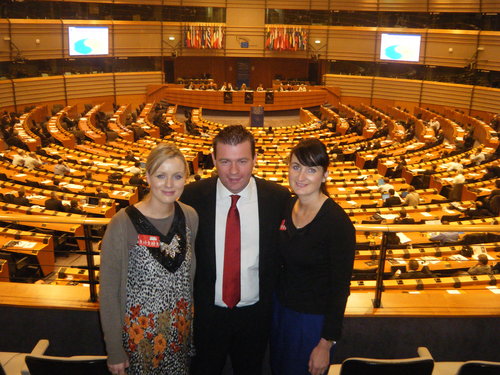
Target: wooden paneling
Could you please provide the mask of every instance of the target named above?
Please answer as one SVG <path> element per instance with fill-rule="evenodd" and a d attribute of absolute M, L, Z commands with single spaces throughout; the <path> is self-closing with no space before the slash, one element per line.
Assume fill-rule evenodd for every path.
<path fill-rule="evenodd" d="M 182 41 L 182 23 L 176 22 L 91 21 L 83 20 L 12 20 L 12 40 L 19 48 L 23 57 L 29 59 L 44 59 L 68 57 L 67 27 L 74 25 L 106 26 L 110 28 L 109 47 L 111 56 L 121 57 L 148 56 L 209 56 L 293 58 L 306 59 L 319 55 L 321 60 L 378 61 L 380 38 L 382 32 L 414 34 L 422 34 L 420 64 L 456 67 L 464 67 L 473 62 L 477 52 L 478 61 L 477 68 L 488 70 L 500 70 L 500 32 L 494 31 L 431 29 L 387 28 L 332 26 L 302 26 L 309 29 L 309 43 L 307 51 L 283 52 L 266 50 L 264 43 L 265 33 L 264 8 L 229 8 L 224 48 L 217 50 L 184 48 Z M 9 42 L 0 40 L 0 59 L 10 60 Z M 8 33 L 8 24 L 0 19 L 0 32 Z M 249 48 L 241 48 L 241 42 L 249 42 Z M 320 44 L 313 43 L 316 39 L 321 40 Z M 13 55 L 18 51 L 12 48 Z M 175 40 L 168 40 L 171 35 Z"/>
<path fill-rule="evenodd" d="M 114 21 L 114 56 L 157 56 L 161 55 L 161 47 L 162 43 L 161 38 L 161 22 L 140 22 Z"/>
<path fill-rule="evenodd" d="M 475 86 L 471 108 L 481 111 L 485 111 L 493 113 L 499 113 L 500 94 L 500 90 L 486 87 Z"/>
<path fill-rule="evenodd" d="M 344 10 L 367 11 L 377 11 L 378 7 L 377 0 L 362 0 L 353 2 L 349 0 L 332 0 L 329 7 L 333 10 Z"/>
<path fill-rule="evenodd" d="M 116 95 L 128 95 L 139 94 L 146 95 L 146 86 L 149 85 L 162 84 L 163 82 L 162 75 L 160 75 L 156 72 L 139 72 L 135 73 L 116 73 L 115 76 L 116 91 Z"/>
<path fill-rule="evenodd" d="M 379 11 L 386 11 L 409 12 L 426 12 L 427 8 L 428 0 L 415 0 L 411 1 L 407 0 L 379 0 Z"/>
<path fill-rule="evenodd" d="M 500 0 L 481 0 L 481 6 L 482 12 L 498 13 L 500 9 Z"/>
<path fill-rule="evenodd" d="M 432 12 L 480 12 L 480 1 L 468 0 L 429 0 L 429 11 Z"/>
<path fill-rule="evenodd" d="M 450 106 L 457 108 L 468 108 L 469 106 L 472 90 L 472 86 L 435 82 L 424 82 L 422 88 L 421 105 L 424 106 L 427 104 Z"/>
<path fill-rule="evenodd" d="M 14 80 L 14 84 L 16 96 L 17 105 L 36 103 L 40 103 L 64 99 L 64 82 L 62 76 L 55 76 L 51 77 L 44 77 L 20 79 Z"/>
<path fill-rule="evenodd" d="M 377 99 L 381 103 L 386 100 L 406 108 L 411 108 L 416 105 L 438 108 L 442 107 L 457 108 L 467 111 L 471 109 L 476 112 L 483 112 L 498 113 L 498 104 L 500 100 L 500 89 L 490 88 L 478 86 L 462 85 L 438 82 L 380 78 L 375 78 L 373 86 L 373 94 L 374 104 Z M 372 95 L 371 88 L 372 77 L 365 77 L 327 74 L 324 78 L 326 86 L 341 88 L 341 103 L 367 103 Z M 421 95 L 421 103 L 418 102 Z"/>
<path fill-rule="evenodd" d="M 327 51 L 327 59 L 364 61 L 374 61 L 376 56 L 375 50 L 376 36 L 377 35 L 376 28 L 362 27 L 329 27 L 329 37 Z"/>
<path fill-rule="evenodd" d="M 0 108 L 4 108 L 6 107 L 13 106 L 14 104 L 14 99 L 12 81 L 10 80 L 0 80 Z"/>
<path fill-rule="evenodd" d="M 372 97 L 375 99 L 389 99 L 395 100 L 395 99 L 404 101 L 418 103 L 419 101 L 421 86 L 421 81 L 413 80 L 396 80 L 388 78 L 384 78 L 376 77 L 374 83 Z"/>
<path fill-rule="evenodd" d="M 174 22 L 163 22 L 163 52 L 165 56 L 168 56 L 175 52 L 176 54 L 182 46 L 182 27 L 180 23 Z M 174 40 L 171 40 L 168 38 L 173 36 Z"/>
<path fill-rule="evenodd" d="M 57 20 L 15 20 L 10 20 L 11 26 L 12 41 L 19 50 L 22 57 L 30 60 L 39 59 L 62 58 L 63 37 L 62 26 L 61 22 Z M 14 56 L 18 50 L 14 49 Z"/>
<path fill-rule="evenodd" d="M 478 31 L 460 30 L 428 30 L 427 37 L 427 42 L 425 48 L 425 59 L 424 63 L 428 65 L 439 65 L 455 67 L 466 67 L 473 57 L 477 49 L 477 45 Z"/>
<path fill-rule="evenodd" d="M 0 41 L 0 61 L 8 61 L 10 58 L 10 45 L 9 41 L 1 40 Z M 0 19 L 0 35 L 3 37 L 8 37 L 9 35 L 9 28 L 8 21 L 4 19 Z M 2 75 L 1 72 L 0 75 Z"/>
<path fill-rule="evenodd" d="M 327 86 L 340 87 L 341 91 L 342 97 L 346 96 L 350 96 L 367 98 L 371 98 L 371 93 L 372 83 L 373 77 L 352 76 L 338 75 L 325 75 L 325 85 Z"/>
<path fill-rule="evenodd" d="M 95 74 L 77 75 L 65 76 L 68 98 L 85 98 L 99 96 L 107 96 L 114 95 L 113 82 L 113 74 L 108 73 L 106 74 Z"/>
<path fill-rule="evenodd" d="M 164 98 L 170 103 L 197 108 L 201 107 L 211 109 L 231 111 L 248 111 L 253 106 L 263 106 L 265 111 L 282 110 L 294 109 L 318 106 L 325 102 L 326 94 L 326 90 L 316 90 L 304 92 L 293 91 L 287 92 L 274 92 L 274 104 L 265 104 L 265 92 L 254 92 L 254 99 L 252 104 L 244 104 L 245 92 L 238 91 L 232 92 L 232 104 L 224 103 L 224 92 L 218 91 L 188 90 L 176 88 L 170 88 L 166 87 L 162 92 Z"/>
<path fill-rule="evenodd" d="M 480 35 L 479 44 L 478 57 L 477 69 L 493 70 L 500 71 L 500 37 L 498 32 L 482 31 Z M 500 2 L 499 0 L 498 10 L 500 11 Z"/>
<path fill-rule="evenodd" d="M 311 0 L 309 1 L 310 5 L 310 9 L 317 10 L 325 10 L 329 9 L 329 4 L 334 2 L 331 0 Z"/>
<path fill-rule="evenodd" d="M 226 28 L 226 54 L 232 56 L 239 56 L 248 57 L 263 56 L 264 52 L 264 43 L 263 26 L 258 28 L 256 27 L 242 26 L 240 27 L 230 27 Z M 241 42 L 248 42 L 248 48 L 241 48 Z"/>

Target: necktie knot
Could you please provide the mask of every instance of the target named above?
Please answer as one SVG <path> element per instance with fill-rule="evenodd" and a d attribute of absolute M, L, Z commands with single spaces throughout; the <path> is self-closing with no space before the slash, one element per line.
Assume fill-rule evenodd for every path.
<path fill-rule="evenodd" d="M 240 197 L 239 195 L 233 195 L 229 196 L 231 197 L 231 208 L 237 207 L 236 206 L 236 205 Z"/>

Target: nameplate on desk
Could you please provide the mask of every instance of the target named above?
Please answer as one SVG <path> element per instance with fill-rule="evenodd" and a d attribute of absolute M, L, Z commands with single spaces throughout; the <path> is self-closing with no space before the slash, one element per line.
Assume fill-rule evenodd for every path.
<path fill-rule="evenodd" d="M 35 242 L 27 241 L 23 241 L 11 240 L 4 245 L 4 247 L 13 247 L 18 248 L 29 249 L 33 248 L 38 244 Z"/>
<path fill-rule="evenodd" d="M 113 195 L 125 196 L 129 193 L 126 191 L 113 191 L 112 194 Z"/>
<path fill-rule="evenodd" d="M 84 189 L 84 186 L 82 185 L 72 184 L 68 184 L 64 186 L 71 189 Z"/>

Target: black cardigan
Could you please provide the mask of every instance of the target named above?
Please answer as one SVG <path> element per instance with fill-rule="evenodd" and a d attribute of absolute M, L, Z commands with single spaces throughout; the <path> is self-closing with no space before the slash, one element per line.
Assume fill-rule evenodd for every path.
<path fill-rule="evenodd" d="M 280 229 L 280 280 L 278 290 L 278 298 L 284 306 L 295 311 L 311 314 L 323 314 L 325 318 L 322 333 L 322 337 L 329 340 L 337 340 L 341 335 L 343 317 L 348 296 L 354 259 L 355 245 L 355 229 L 350 219 L 341 207 L 331 199 L 326 200 L 313 220 L 303 228 L 297 229 L 293 224 L 291 217 L 292 208 L 297 198 L 293 198 L 290 203 L 283 224 Z"/>

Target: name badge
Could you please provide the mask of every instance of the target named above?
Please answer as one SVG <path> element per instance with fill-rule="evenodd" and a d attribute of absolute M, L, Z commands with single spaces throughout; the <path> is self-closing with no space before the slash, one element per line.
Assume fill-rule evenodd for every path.
<path fill-rule="evenodd" d="M 147 235 L 143 234 L 139 234 L 138 237 L 138 245 L 142 246 L 159 248 L 160 246 L 160 240 L 159 236 Z"/>

